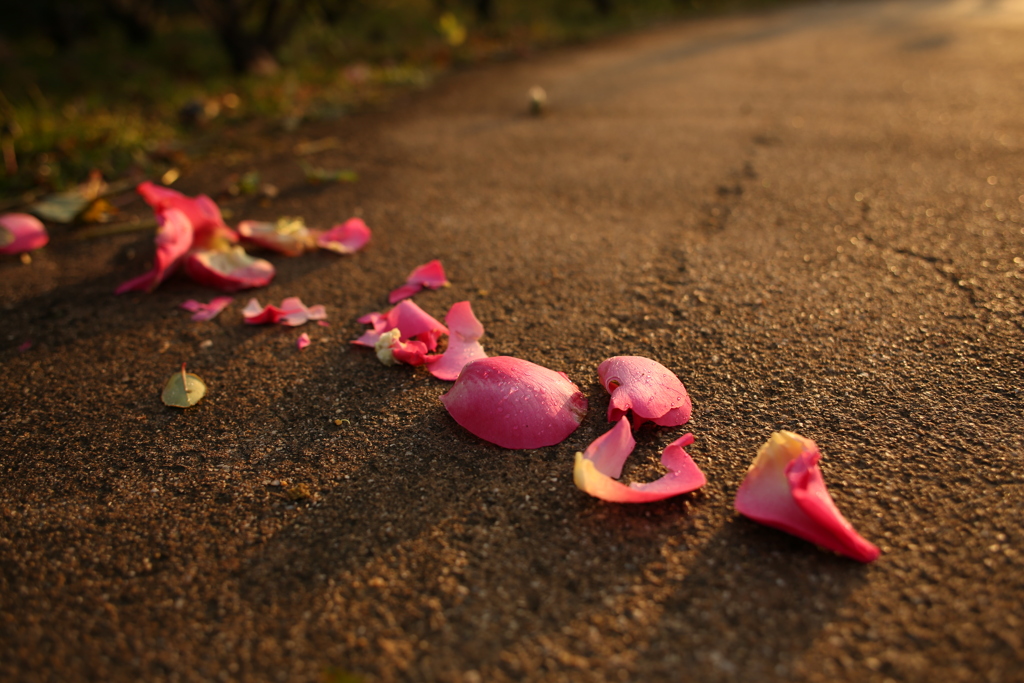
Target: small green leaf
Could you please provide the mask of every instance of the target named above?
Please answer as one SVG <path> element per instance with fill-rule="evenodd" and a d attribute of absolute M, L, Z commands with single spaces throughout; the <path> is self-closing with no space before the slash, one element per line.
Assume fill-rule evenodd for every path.
<path fill-rule="evenodd" d="M 162 400 L 168 406 L 184 408 L 190 407 L 196 404 L 205 396 L 207 388 L 202 379 L 196 375 L 185 371 L 185 366 L 183 362 L 181 371 L 176 373 L 169 377 L 163 389 Z"/>

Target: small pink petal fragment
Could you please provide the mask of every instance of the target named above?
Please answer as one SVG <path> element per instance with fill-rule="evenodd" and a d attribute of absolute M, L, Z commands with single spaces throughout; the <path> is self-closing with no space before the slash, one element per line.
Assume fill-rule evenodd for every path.
<path fill-rule="evenodd" d="M 441 397 L 441 401 L 454 419 L 474 435 L 508 449 L 530 449 L 553 445 L 561 442 L 578 427 L 587 409 L 587 399 L 565 375 L 521 359 L 500 356 L 472 361 L 465 366 L 449 392 Z"/>
<path fill-rule="evenodd" d="M 214 249 L 204 249 L 190 252 L 184 260 L 184 270 L 189 277 L 198 283 L 229 292 L 265 286 L 273 279 L 275 272 L 273 265 L 268 261 L 250 256 L 239 246 Z"/>
<path fill-rule="evenodd" d="M 328 321 L 324 320 L 318 320 L 316 324 L 322 327 L 330 327 L 330 323 Z"/>
<path fill-rule="evenodd" d="M 311 343 L 311 339 L 307 333 L 301 333 L 297 339 L 297 347 L 299 351 L 303 350 L 308 347 Z"/>
<path fill-rule="evenodd" d="M 298 256 L 313 247 L 314 241 L 312 233 L 304 224 L 301 219 L 293 219 L 283 218 L 275 222 L 250 221 L 242 221 L 238 226 L 238 233 L 245 238 L 258 246 L 290 256 Z"/>
<path fill-rule="evenodd" d="M 620 476 L 625 461 L 635 447 L 628 419 L 623 415 L 613 429 L 599 437 L 582 453 L 577 453 L 574 470 L 574 481 L 577 487 L 590 495 L 609 502 L 636 503 L 654 502 L 693 491 L 705 485 L 706 478 L 683 448 L 693 442 L 693 434 L 687 434 L 667 446 L 662 455 L 661 462 L 670 471 L 659 479 L 645 484 L 631 483 L 627 486 L 615 480 Z"/>
<path fill-rule="evenodd" d="M 435 259 L 414 269 L 406 279 L 406 283 L 400 287 L 392 291 L 389 296 L 389 303 L 393 304 L 416 294 L 424 288 L 436 289 L 450 285 L 440 261 Z"/>
<path fill-rule="evenodd" d="M 371 240 L 371 232 L 362 219 L 358 218 L 352 218 L 341 224 L 335 225 L 331 229 L 316 235 L 316 244 L 321 248 L 329 250 L 339 254 L 352 254 L 362 249 Z"/>
<path fill-rule="evenodd" d="M 435 362 L 441 357 L 437 355 L 429 355 L 425 342 L 414 340 L 402 341 L 400 330 L 396 328 L 382 334 L 375 344 L 375 350 L 379 361 L 387 367 L 398 363 L 416 366 Z"/>
<path fill-rule="evenodd" d="M 448 347 L 438 360 L 431 365 L 430 372 L 436 378 L 447 381 L 455 381 L 465 365 L 472 361 L 488 357 L 478 341 L 484 332 L 483 326 L 475 316 L 468 300 L 453 305 L 447 315 L 445 321 L 450 331 Z"/>
<path fill-rule="evenodd" d="M 18 346 L 17 349 L 18 351 L 23 353 L 28 351 L 33 347 L 33 343 L 31 340 L 27 340 Z"/>
<path fill-rule="evenodd" d="M 737 493 L 734 506 L 738 512 L 758 522 L 784 531 L 861 562 L 873 562 L 880 554 L 879 549 L 859 535 L 853 527 L 840 513 L 827 490 L 819 467 L 820 451 L 813 441 L 787 431 L 775 432 L 760 449 Z"/>
<path fill-rule="evenodd" d="M 247 324 L 273 324 L 277 323 L 288 326 L 298 326 L 312 320 L 323 320 L 327 316 L 325 307 L 321 304 L 310 307 L 305 306 L 298 297 L 290 297 L 283 300 L 280 307 L 269 304 L 265 307 L 261 307 L 257 299 L 253 298 L 248 302 L 242 312 L 243 318 Z"/>
<path fill-rule="evenodd" d="M 363 335 L 350 343 L 373 348 L 384 333 L 398 328 L 402 342 L 413 339 L 423 342 L 429 351 L 434 351 L 437 346 L 437 340 L 444 334 L 448 334 L 448 329 L 412 301 L 406 300 L 401 302 L 385 314 L 373 312 L 358 318 L 359 323 L 371 325 L 371 329 L 366 331 Z"/>
<path fill-rule="evenodd" d="M 148 180 L 137 186 L 136 190 L 147 204 L 158 214 L 169 209 L 181 210 L 189 220 L 195 233 L 196 246 L 207 247 L 218 237 L 233 243 L 238 242 L 238 235 L 225 224 L 218 206 L 210 197 L 203 195 L 193 198 L 172 189 L 159 186 Z"/>
<path fill-rule="evenodd" d="M 687 422 L 691 414 L 691 401 L 685 388 L 676 375 L 659 363 L 648 358 L 636 356 L 617 356 L 604 361 L 598 368 L 599 379 L 611 396 L 608 414 L 608 421 L 615 421 L 631 409 L 633 413 L 633 428 L 639 428 L 646 420 L 662 426 L 678 426 Z"/>
<path fill-rule="evenodd" d="M 186 300 L 179 307 L 195 314 L 190 318 L 194 321 L 211 321 L 233 301 L 233 297 L 216 297 L 208 303 L 203 303 L 196 300 Z"/>
<path fill-rule="evenodd" d="M 42 222 L 34 216 L 23 213 L 8 213 L 0 215 L 0 254 L 20 254 L 38 249 L 46 245 L 50 239 Z"/>
<path fill-rule="evenodd" d="M 156 250 L 154 268 L 150 272 L 123 283 L 115 291 L 117 295 L 130 291 L 152 291 L 175 270 L 190 248 L 193 241 L 193 227 L 187 216 L 177 209 L 170 208 L 156 214 L 159 227 L 155 238 Z"/>

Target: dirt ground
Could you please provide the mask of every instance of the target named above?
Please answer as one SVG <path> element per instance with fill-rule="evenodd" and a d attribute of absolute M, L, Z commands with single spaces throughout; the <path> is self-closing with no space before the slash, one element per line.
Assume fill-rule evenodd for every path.
<path fill-rule="evenodd" d="M 355 256 L 275 257 L 277 280 L 255 294 L 263 304 L 290 296 L 327 307 L 331 327 L 251 327 L 240 319 L 245 293 L 214 322 L 193 323 L 177 304 L 215 295 L 175 276 L 152 294 L 112 295 L 117 284 L 144 271 L 153 253 L 149 234 L 79 241 L 60 228 L 27 267 L 11 256 L 0 261 L 0 360 L 0 679 L 7 681 L 1024 681 L 1024 417 L 1022 407 L 1024 292 L 1024 4 L 956 1 L 805 6 L 767 15 L 699 21 L 459 73 L 391 108 L 300 131 L 305 139 L 336 135 L 342 146 L 311 157 L 319 166 L 356 168 L 358 184 L 307 186 L 291 152 L 296 135 L 240 141 L 236 156 L 188 173 L 175 187 L 192 194 L 221 188 L 226 174 L 255 168 L 283 190 L 274 203 L 232 202 L 235 218 L 298 215 L 321 228 L 360 214 L 374 231 L 370 247 Z M 415 299 L 439 319 L 455 301 L 469 300 L 486 329 L 485 349 L 567 372 L 590 399 L 590 413 L 564 444 L 531 451 L 507 451 L 481 441 L 457 426 L 437 399 L 449 387 L 420 369 L 382 366 L 367 349 L 352 348 L 359 314 L 386 308 L 386 295 L 416 264 L 441 258 L 453 286 Z M 586 496 L 572 485 L 573 454 L 609 428 L 597 364 L 621 353 L 650 356 L 677 372 L 694 398 L 692 455 L 709 480 L 701 491 L 656 504 L 614 506 Z M 839 508 L 884 555 L 865 566 L 736 516 L 731 499 L 759 445 L 778 428 L 796 431 L 821 445 L 824 475 Z M 182 361 L 208 381 L 209 396 L 186 412 L 161 405 L 160 388 Z M 626 478 L 656 477 L 660 449 L 685 430 L 647 427 L 641 433 Z M 551 107 L 541 118 L 526 115 L 526 91 L 546 87 Z M 305 330 L 314 342 L 300 353 L 294 341 Z"/>

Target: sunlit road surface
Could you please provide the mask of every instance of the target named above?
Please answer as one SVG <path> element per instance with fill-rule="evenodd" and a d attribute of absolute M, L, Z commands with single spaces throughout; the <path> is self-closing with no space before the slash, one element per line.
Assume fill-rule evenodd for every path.
<path fill-rule="evenodd" d="M 344 261 L 325 254 L 274 260 L 280 274 L 260 302 L 292 296 L 327 306 L 332 327 L 312 329 L 313 345 L 299 354 L 291 331 L 246 328 L 235 305 L 214 323 L 190 323 L 176 304 L 207 293 L 174 280 L 150 296 L 112 297 L 116 284 L 142 271 L 148 237 L 83 243 L 56 240 L 27 267 L 0 262 L 5 383 L 0 395 L 0 679 L 23 681 L 348 681 L 347 671 L 367 681 L 1021 681 L 1024 670 L 1024 386 L 1024 2 L 812 4 L 769 14 L 700 21 L 464 71 L 391 112 L 352 117 L 307 133 L 338 136 L 344 147 L 315 157 L 325 167 L 359 170 L 359 184 L 305 188 L 286 141 L 235 166 L 200 168 L 180 184 L 195 194 L 253 166 L 283 189 L 279 201 L 257 217 L 303 214 L 310 225 L 328 226 L 358 210 L 375 232 L 370 249 Z M 421 371 L 379 365 L 371 352 L 350 348 L 358 316 L 385 306 L 384 294 L 430 257 L 442 259 L 454 286 L 415 299 L 437 318 L 455 301 L 471 300 L 489 353 L 518 356 L 570 374 L 591 401 L 581 427 L 562 445 L 523 453 L 491 447 L 458 428 L 436 399 L 447 388 Z M 607 397 L 595 378 L 598 362 L 618 354 L 649 355 L 679 374 L 694 399 L 692 456 L 709 480 L 703 491 L 657 505 L 602 504 L 572 487 L 572 455 L 606 430 Z M 731 499 L 759 445 L 777 428 L 797 431 L 821 446 L 824 477 L 840 511 L 884 554 L 864 566 L 734 515 Z M 159 405 L 158 388 L 183 360 L 211 386 L 203 403 L 181 415 Z M 682 430 L 641 430 L 628 479 L 656 478 L 658 452 Z M 544 87 L 550 104 L 542 117 L 527 114 L 527 91 Z"/>

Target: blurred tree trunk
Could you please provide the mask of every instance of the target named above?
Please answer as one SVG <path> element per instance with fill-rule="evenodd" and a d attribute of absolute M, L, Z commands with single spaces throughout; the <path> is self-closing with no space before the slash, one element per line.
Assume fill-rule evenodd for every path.
<path fill-rule="evenodd" d="M 232 67 L 236 73 L 256 72 L 269 73 L 277 68 L 276 54 L 295 28 L 307 5 L 307 0 L 193 0 L 197 9 L 216 32 L 231 61 Z"/>

